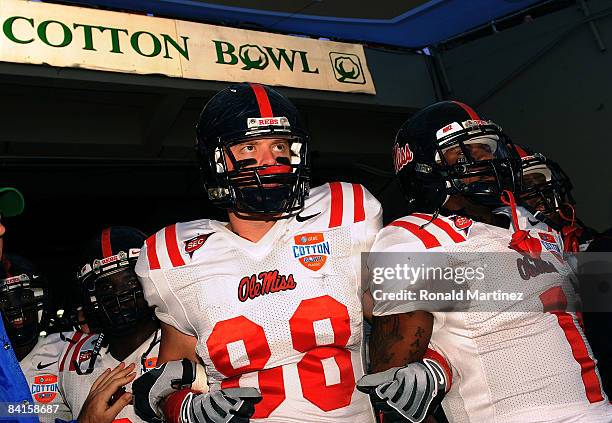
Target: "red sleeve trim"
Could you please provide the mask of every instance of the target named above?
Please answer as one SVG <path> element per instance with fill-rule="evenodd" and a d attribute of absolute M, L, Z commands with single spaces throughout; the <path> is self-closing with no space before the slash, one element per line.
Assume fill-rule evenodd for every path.
<path fill-rule="evenodd" d="M 181 255 L 179 250 L 178 245 L 176 234 L 176 223 L 165 228 L 165 240 L 167 249 L 171 262 L 174 267 L 183 266 L 185 263 Z"/>
<path fill-rule="evenodd" d="M 448 385 L 446 391 L 447 392 L 449 391 L 452 385 L 452 372 L 450 366 L 446 360 L 441 354 L 434 350 L 428 348 L 423 358 L 428 358 L 437 362 L 443 368 L 445 372 L 447 377 Z"/>
<path fill-rule="evenodd" d="M 399 220 L 391 223 L 389 226 L 394 226 L 403 228 L 409 231 L 414 235 L 419 238 L 426 248 L 428 249 L 440 246 L 441 244 L 433 234 L 424 229 L 420 229 L 419 225 L 409 222 Z"/>
<path fill-rule="evenodd" d="M 152 234 L 146 241 L 147 253 L 148 263 L 149 261 L 149 269 L 154 270 L 160 269 L 160 263 L 157 255 L 156 244 L 156 234 Z"/>
<path fill-rule="evenodd" d="M 343 214 L 343 197 L 342 186 L 340 182 L 331 182 L 329 184 L 331 195 L 331 207 L 329 225 L 330 228 L 337 227 L 342 224 Z"/>
<path fill-rule="evenodd" d="M 432 224 L 445 231 L 450 237 L 454 242 L 458 243 L 466 241 L 466 238 L 452 228 L 450 224 L 443 220 L 438 218 L 432 221 Z M 431 220 L 431 216 L 426 214 L 418 213 L 414 213 L 410 215 L 429 221 Z"/>
<path fill-rule="evenodd" d="M 365 213 L 364 194 L 362 185 L 353 183 L 352 186 L 353 190 L 354 204 L 354 223 L 360 222 L 365 220 Z"/>

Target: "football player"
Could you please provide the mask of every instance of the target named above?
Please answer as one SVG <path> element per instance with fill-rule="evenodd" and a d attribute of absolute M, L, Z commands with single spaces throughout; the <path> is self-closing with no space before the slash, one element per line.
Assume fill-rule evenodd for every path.
<path fill-rule="evenodd" d="M 364 377 L 357 386 L 370 393 L 382 412 L 390 417 L 419 421 L 444 396 L 442 403 L 445 413 L 451 422 L 559 422 L 610 422 L 612 411 L 602 389 L 594 358 L 574 313 L 565 309 L 574 302 L 568 281 L 570 270 L 560 254 L 562 246 L 556 233 L 529 227 L 528 221 L 536 218 L 524 208 L 516 205 L 514 193 L 520 192 L 521 164 L 510 140 L 497 124 L 480 117 L 470 106 L 454 101 L 445 101 L 430 106 L 417 113 L 402 126 L 396 137 L 394 149 L 395 168 L 412 213 L 391 223 L 377 235 L 368 264 L 370 271 L 387 266 L 390 252 L 403 252 L 402 256 L 414 261 L 411 266 L 442 264 L 451 270 L 460 268 L 484 269 L 481 282 L 476 278 L 464 282 L 466 288 L 480 287 L 483 292 L 519 292 L 524 299 L 501 304 L 495 301 L 455 301 L 449 312 L 419 295 L 417 301 L 398 301 L 374 293 L 380 287 L 372 274 L 370 287 L 374 296 L 373 329 L 370 353 L 373 374 Z M 412 281 L 411 291 L 435 288 L 441 278 L 430 282 L 422 273 Z M 425 355 L 428 341 L 438 356 Z M 452 385 L 448 374 L 440 369 L 451 371 Z"/>
<path fill-rule="evenodd" d="M 59 387 L 75 418 L 79 415 L 92 387 L 105 371 L 125 364 L 125 369 L 133 369 L 133 373 L 128 374 L 130 380 L 156 366 L 160 339 L 159 323 L 144 298 L 143 291 L 134 271 L 134 267 L 140 251 L 140 247 L 146 238 L 142 232 L 130 227 L 114 226 L 100 232 L 84 246 L 82 264 L 77 279 L 83 314 L 92 333 L 75 332 L 71 338 L 71 345 L 66 349 L 59 362 Z M 134 422 L 141 421 L 135 414 L 132 405 L 126 405 L 116 417 Z M 132 389 L 129 383 L 113 395 L 111 403 L 127 396 L 120 395 Z"/>
<path fill-rule="evenodd" d="M 48 285 L 45 277 L 38 272 L 32 263 L 20 256 L 8 254 L 2 258 L 2 275 L 0 281 L 0 307 L 9 338 L 32 394 L 41 422 L 54 422 L 56 417 L 64 419 L 70 417 L 70 412 L 58 391 L 58 373 L 60 356 L 67 344 L 66 340 L 58 333 L 47 334 L 51 315 Z"/>
<path fill-rule="evenodd" d="M 206 219 L 170 225 L 148 239 L 136 267 L 148 300 L 162 323 L 161 361 L 169 365 L 134 382 L 135 407 L 150 422 L 163 417 L 169 422 L 373 422 L 373 415 L 368 397 L 355 389 L 355 382 L 365 372 L 362 360 L 362 289 L 359 253 L 368 250 L 381 224 L 381 207 L 377 200 L 360 184 L 333 182 L 309 189 L 308 139 L 294 105 L 275 90 L 263 85 L 243 83 L 222 90 L 205 105 L 197 126 L 197 148 L 206 191 L 212 203 L 228 211 L 228 223 Z M 160 408 L 160 399 L 168 393 L 169 379 L 177 387 L 189 385 L 195 374 L 192 363 L 203 362 L 211 390 L 207 393 L 190 393 L 188 389 L 172 393 Z"/>

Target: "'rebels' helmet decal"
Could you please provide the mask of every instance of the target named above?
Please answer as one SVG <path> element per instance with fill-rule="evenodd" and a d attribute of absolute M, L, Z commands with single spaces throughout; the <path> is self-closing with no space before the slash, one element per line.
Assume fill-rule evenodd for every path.
<path fill-rule="evenodd" d="M 196 148 L 206 191 L 211 201 L 216 205 L 243 215 L 255 216 L 262 215 L 274 219 L 287 217 L 298 213 L 302 208 L 309 189 L 308 137 L 294 105 L 278 92 L 264 85 L 243 83 L 233 85 L 217 93 L 205 106 L 200 115 L 197 127 L 197 143 Z M 278 158 L 276 164 L 271 166 L 259 166 L 252 160 L 237 161 L 229 149 L 233 145 L 260 138 L 286 139 L 289 143 L 291 158 Z M 232 164 L 232 170 L 228 170 L 228 163 Z"/>
<path fill-rule="evenodd" d="M 77 274 L 77 278 L 85 321 L 93 332 L 101 332 L 109 334 L 124 334 L 131 331 L 136 323 L 143 320 L 152 318 L 153 312 L 146 303 L 143 291 L 135 272 L 134 267 L 142 246 L 147 238 L 140 230 L 128 227 L 115 226 L 104 229 L 88 242 L 85 248 L 80 269 Z"/>
<path fill-rule="evenodd" d="M 393 148 L 393 157 L 396 173 L 412 211 L 437 212 L 451 195 L 458 194 L 472 198 L 475 202 L 492 206 L 501 205 L 500 195 L 505 189 L 514 192 L 520 191 L 520 160 L 509 138 L 497 124 L 482 117 L 470 107 L 458 101 L 441 101 L 421 110 L 403 124 L 396 136 Z M 486 158 L 478 156 L 474 151 L 474 144 L 482 145 L 489 154 Z M 452 153 L 457 157 L 453 163 L 449 163 L 445 155 Z"/>

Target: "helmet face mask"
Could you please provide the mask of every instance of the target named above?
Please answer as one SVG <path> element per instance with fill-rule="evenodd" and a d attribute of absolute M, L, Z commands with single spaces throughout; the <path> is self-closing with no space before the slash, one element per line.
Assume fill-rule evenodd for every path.
<path fill-rule="evenodd" d="M 86 262 L 77 274 L 77 280 L 81 297 L 80 303 L 84 320 L 78 319 L 78 313 L 74 313 L 79 325 L 86 323 L 91 331 L 119 336 L 128 334 L 138 329 L 138 323 L 153 319 L 153 310 L 147 305 L 142 288 L 134 269 L 141 247 L 145 239 L 145 235 L 133 228 L 123 227 L 112 227 L 106 229 L 90 243 L 86 249 Z M 106 242 L 106 247 L 100 246 Z"/>
<path fill-rule="evenodd" d="M 43 317 L 44 313 L 44 304 L 46 300 L 46 283 L 40 275 L 23 273 L 19 275 L 5 278 L 0 280 L 0 305 L 6 330 L 9 337 L 14 346 L 19 347 L 35 344 L 44 325 Z"/>
<path fill-rule="evenodd" d="M 501 206 L 500 196 L 505 189 L 514 192 L 520 191 L 520 159 L 512 147 L 512 143 L 499 126 L 492 122 L 482 119 L 468 106 L 458 102 L 448 101 L 434 104 L 418 113 L 404 124 L 396 136 L 395 152 L 410 149 L 409 159 L 398 160 L 396 156 L 396 171 L 405 194 L 412 208 L 427 212 L 438 212 L 451 195 L 460 195 L 470 199 L 476 203 L 494 207 Z"/>
<path fill-rule="evenodd" d="M 571 181 L 558 164 L 539 153 L 529 153 L 523 148 L 518 149 L 521 158 L 523 179 L 520 200 L 523 206 L 529 210 L 535 217 L 552 227 L 558 230 L 566 224 L 566 216 L 572 216 L 575 202 L 571 194 L 572 186 Z"/>
<path fill-rule="evenodd" d="M 225 89 L 212 98 L 202 111 L 197 128 L 197 150 L 206 191 L 211 201 L 217 206 L 231 211 L 244 218 L 274 220 L 291 216 L 298 213 L 302 208 L 309 189 L 308 137 L 302 129 L 297 110 L 287 99 L 268 87 L 254 84 L 238 84 Z M 254 159 L 237 161 L 230 147 L 246 142 L 255 142 L 267 139 L 287 140 L 291 157 L 279 157 L 274 165 L 259 165 Z"/>

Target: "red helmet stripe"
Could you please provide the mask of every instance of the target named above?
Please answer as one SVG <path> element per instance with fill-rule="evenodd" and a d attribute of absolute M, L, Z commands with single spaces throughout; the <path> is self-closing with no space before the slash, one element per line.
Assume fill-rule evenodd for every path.
<path fill-rule="evenodd" d="M 259 84 L 255 84 L 251 83 L 250 85 L 254 92 L 257 100 L 260 112 L 262 118 L 273 117 L 272 108 L 268 96 L 264 87 Z"/>
<path fill-rule="evenodd" d="M 103 257 L 104 259 L 113 255 L 111 243 L 110 228 L 106 228 L 102 231 L 101 240 L 101 245 Z"/>
<path fill-rule="evenodd" d="M 456 104 L 463 108 L 469 115 L 471 120 L 481 120 L 481 119 L 475 111 L 469 106 L 461 102 L 457 101 L 452 101 Z"/>
<path fill-rule="evenodd" d="M 529 155 L 523 148 L 518 145 L 515 145 L 515 148 L 521 158 L 527 157 Z"/>

